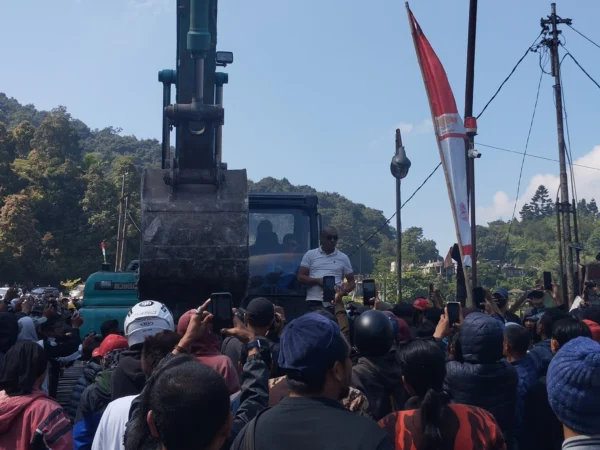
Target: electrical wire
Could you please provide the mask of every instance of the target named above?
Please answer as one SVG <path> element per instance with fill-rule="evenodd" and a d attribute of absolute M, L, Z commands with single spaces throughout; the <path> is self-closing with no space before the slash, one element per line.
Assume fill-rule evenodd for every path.
<path fill-rule="evenodd" d="M 504 261 L 508 249 L 511 230 L 514 222 L 520 190 L 525 159 L 526 157 L 531 134 L 536 114 L 544 71 L 540 71 L 540 77 L 538 83 L 534 106 L 525 145 L 525 150 L 523 154 L 517 186 L 517 191 L 511 220 L 508 229 L 504 249 L 502 255 L 501 261 Z"/>
<path fill-rule="evenodd" d="M 581 70 L 600 90 L 600 84 L 587 72 L 575 58 L 569 51 L 565 49 L 566 55 L 570 57 Z"/>
<path fill-rule="evenodd" d="M 576 29 L 571 25 L 567 24 L 570 28 L 582 37 L 595 46 L 600 49 L 600 45 L 595 42 L 591 39 Z"/>
<path fill-rule="evenodd" d="M 359 250 L 376 235 L 386 226 L 387 226 L 392 219 L 397 215 L 395 213 L 387 219 L 380 227 L 359 245 L 355 250 L 348 254 L 349 257 L 355 254 Z M 421 184 L 401 206 L 400 210 L 412 199 L 429 180 L 432 177 L 442 164 L 441 161 L 425 179 Z"/>
<path fill-rule="evenodd" d="M 509 74 L 500 85 L 494 94 L 490 99 L 485 105 L 480 113 L 476 117 L 478 120 L 499 93 L 503 87 L 508 81 L 521 63 L 526 57 L 530 52 L 534 51 L 533 49 L 536 43 L 540 37 L 543 33 L 543 29 L 531 45 L 527 49 L 523 55 L 518 61 Z"/>
<path fill-rule="evenodd" d="M 490 145 L 478 142 L 476 146 L 480 146 L 488 148 L 502 151 L 506 152 L 520 155 L 524 155 L 524 153 L 518 151 Z M 547 161 L 556 162 L 560 162 L 556 159 L 527 153 L 525 157 L 535 158 Z M 577 167 L 600 171 L 600 168 L 596 167 L 578 164 L 573 164 L 574 167 Z"/>

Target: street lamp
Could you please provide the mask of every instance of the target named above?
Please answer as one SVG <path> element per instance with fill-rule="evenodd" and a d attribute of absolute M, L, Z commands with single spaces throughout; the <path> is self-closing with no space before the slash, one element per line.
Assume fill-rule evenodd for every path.
<path fill-rule="evenodd" d="M 400 129 L 396 129 L 395 142 L 395 154 L 391 161 L 390 168 L 391 173 L 396 179 L 396 222 L 397 244 L 396 266 L 397 286 L 397 291 L 398 301 L 402 300 L 402 289 L 401 285 L 402 271 L 401 262 L 402 264 L 401 249 L 401 180 L 406 177 L 411 166 L 411 162 L 407 157 L 402 142 Z"/>

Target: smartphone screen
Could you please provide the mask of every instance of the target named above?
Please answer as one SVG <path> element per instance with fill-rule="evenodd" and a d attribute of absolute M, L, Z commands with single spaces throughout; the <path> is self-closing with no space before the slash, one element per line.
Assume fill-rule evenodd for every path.
<path fill-rule="evenodd" d="M 335 297 L 335 276 L 324 276 L 323 279 L 323 302 L 332 302 Z"/>
<path fill-rule="evenodd" d="M 483 287 L 474 287 L 472 293 L 473 291 L 473 301 L 474 305 L 477 309 L 482 310 L 484 309 L 485 301 L 485 291 Z"/>
<path fill-rule="evenodd" d="M 447 308 L 448 318 L 448 322 L 450 326 L 450 327 L 454 327 L 454 325 L 459 323 L 460 319 L 460 303 L 456 302 L 448 302 L 446 306 Z"/>
<path fill-rule="evenodd" d="M 552 291 L 552 279 L 551 272 L 543 272 L 543 276 L 544 290 L 547 291 Z"/>
<path fill-rule="evenodd" d="M 223 293 L 214 293 L 210 295 L 211 301 L 209 304 L 207 311 L 213 315 L 213 330 L 215 334 L 220 335 L 220 330 L 224 328 L 232 328 L 233 326 L 232 297 L 230 293 L 227 292 Z"/>
<path fill-rule="evenodd" d="M 375 298 L 376 294 L 376 289 L 375 280 L 371 279 L 366 279 L 362 281 L 363 293 L 363 304 L 368 306 L 372 305 L 371 299 Z"/>

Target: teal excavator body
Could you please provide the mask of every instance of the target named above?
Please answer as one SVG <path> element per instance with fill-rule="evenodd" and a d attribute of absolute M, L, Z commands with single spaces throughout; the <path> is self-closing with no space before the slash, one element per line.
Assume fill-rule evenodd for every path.
<path fill-rule="evenodd" d="M 177 0 L 177 69 L 159 71 L 159 81 L 163 83 L 163 126 L 162 165 L 160 169 L 148 169 L 143 172 L 141 191 L 141 244 L 138 287 L 140 300 L 161 300 L 170 305 L 178 316 L 190 307 L 196 306 L 213 292 L 230 292 L 238 301 L 245 296 L 249 276 L 248 259 L 248 187 L 246 170 L 228 170 L 221 160 L 221 128 L 223 124 L 222 87 L 228 81 L 225 73 L 216 74 L 217 14 L 217 0 Z M 170 132 L 173 126 L 177 130 L 174 154 L 170 142 Z M 171 104 L 171 85 L 176 86 L 176 102 Z"/>

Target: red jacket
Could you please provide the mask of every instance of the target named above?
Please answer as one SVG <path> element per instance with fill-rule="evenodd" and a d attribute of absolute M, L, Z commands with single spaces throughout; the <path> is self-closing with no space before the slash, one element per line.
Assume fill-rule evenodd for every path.
<path fill-rule="evenodd" d="M 5 391 L 0 391 L 0 450 L 17 449 L 29 449 L 32 442 L 41 442 L 48 448 L 52 450 L 71 450 L 73 446 L 71 422 L 59 404 L 50 398 L 42 391 L 34 390 L 31 394 L 19 396 L 8 396 Z"/>

